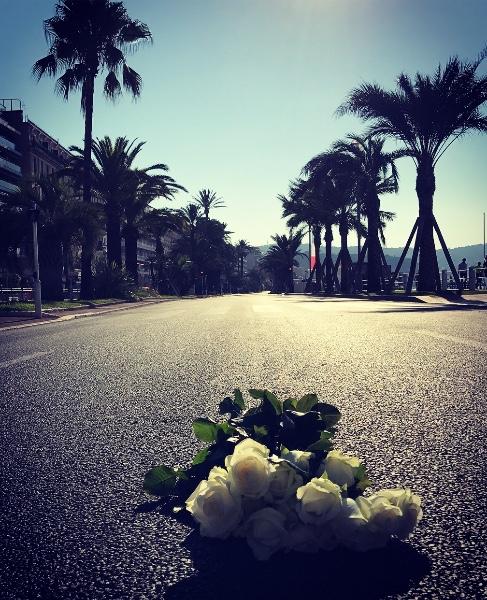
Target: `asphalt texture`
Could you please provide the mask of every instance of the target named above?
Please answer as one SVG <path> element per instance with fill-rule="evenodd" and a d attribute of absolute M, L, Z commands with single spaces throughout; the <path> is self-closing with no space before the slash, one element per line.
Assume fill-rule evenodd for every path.
<path fill-rule="evenodd" d="M 487 311 L 429 305 L 259 295 L 176 301 L 98 317 L 0 332 L 0 598 L 5 599 L 115 599 L 322 598 L 469 599 L 487 598 L 486 453 Z M 343 415 L 335 446 L 364 458 L 375 488 L 408 485 L 424 499 L 424 518 L 408 543 L 392 543 L 386 550 L 363 554 L 333 552 L 314 555 L 279 555 L 264 564 L 254 561 L 243 541 L 219 542 L 198 537 L 187 519 L 173 515 L 170 506 L 153 502 L 142 490 L 143 473 L 154 464 L 187 464 L 199 447 L 191 433 L 191 419 L 204 415 L 216 417 L 218 402 L 235 388 L 267 387 L 283 397 L 311 392 L 338 406 Z"/>

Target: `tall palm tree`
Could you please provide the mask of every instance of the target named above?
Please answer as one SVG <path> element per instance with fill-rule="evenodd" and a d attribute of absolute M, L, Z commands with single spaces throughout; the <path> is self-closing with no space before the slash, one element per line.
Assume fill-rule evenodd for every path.
<path fill-rule="evenodd" d="M 210 189 L 201 189 L 198 193 L 194 199 L 196 203 L 200 206 L 207 221 L 209 219 L 209 215 L 210 209 L 220 208 L 225 207 L 223 200 L 217 196 L 215 192 Z"/>
<path fill-rule="evenodd" d="M 103 139 L 96 139 L 92 145 L 93 160 L 91 162 L 93 188 L 98 197 L 103 203 L 106 221 L 107 247 L 107 264 L 122 267 L 122 243 L 121 228 L 125 195 L 130 186 L 128 185 L 131 175 L 131 169 L 136 158 L 146 142 L 129 141 L 126 137 L 117 137 L 114 142 L 107 135 Z M 68 168 L 63 172 L 74 176 L 77 180 L 81 179 L 84 165 L 84 151 L 76 146 L 71 146 L 70 150 L 74 155 Z"/>
<path fill-rule="evenodd" d="M 151 203 L 157 198 L 172 199 L 179 190 L 186 191 L 184 187 L 176 183 L 173 178 L 164 174 L 169 168 L 164 164 L 155 164 L 143 169 L 132 169 L 126 185 L 126 193 L 124 199 L 124 206 L 125 224 L 123 232 L 125 243 L 125 268 L 137 286 L 138 280 L 137 243 L 144 224 L 144 217 Z"/>
<path fill-rule="evenodd" d="M 365 250 L 358 259 L 358 270 L 361 271 L 361 267 L 363 255 L 367 252 L 367 291 L 377 293 L 382 290 L 382 268 L 380 236 L 381 232 L 381 213 L 379 196 L 384 193 L 397 193 L 399 177 L 395 162 L 395 160 L 405 154 L 400 152 L 385 152 L 384 148 L 385 138 L 377 136 L 368 136 L 348 135 L 346 139 L 335 142 L 332 147 L 333 151 L 343 154 L 345 160 L 349 159 L 354 170 L 358 187 L 357 193 L 363 197 L 365 212 L 367 219 L 367 229 Z"/>
<path fill-rule="evenodd" d="M 341 246 L 334 269 L 334 273 L 331 273 L 331 265 L 328 266 L 327 279 L 327 291 L 331 290 L 339 265 L 340 267 L 340 292 L 349 293 L 352 287 L 352 269 L 353 263 L 348 248 L 348 234 L 353 229 L 362 231 L 362 227 L 358 215 L 357 179 L 353 164 L 338 152 L 332 150 L 316 156 L 307 163 L 303 169 L 303 173 L 307 175 L 311 185 L 320 188 L 328 208 L 325 236 L 325 240 L 327 244 L 327 254 L 331 252 L 331 242 L 333 238 L 331 228 L 334 223 L 338 224 Z"/>
<path fill-rule="evenodd" d="M 316 283 L 315 292 L 321 291 L 322 277 L 322 266 L 320 257 L 321 239 L 323 226 L 321 206 L 316 194 L 310 187 L 308 181 L 303 179 L 298 179 L 289 183 L 289 196 L 281 195 L 278 196 L 283 208 L 283 217 L 287 217 L 287 227 L 294 228 L 303 225 L 307 225 L 309 230 L 313 231 L 313 241 L 315 257 L 315 264 L 310 272 L 306 289 L 310 289 L 313 277 L 316 272 Z"/>
<path fill-rule="evenodd" d="M 242 239 L 235 245 L 238 264 L 238 274 L 242 279 L 244 275 L 244 258 L 255 248 Z"/>
<path fill-rule="evenodd" d="M 196 234 L 197 226 L 201 218 L 201 206 L 195 203 L 188 203 L 186 206 L 178 211 L 181 226 L 180 231 L 181 236 L 178 245 L 179 249 L 182 254 L 186 254 L 189 258 L 190 264 L 191 284 L 195 285 L 195 277 L 196 271 L 195 267 L 196 251 Z"/>
<path fill-rule="evenodd" d="M 479 76 L 476 71 L 487 53 L 485 50 L 475 62 L 462 62 L 456 57 L 451 57 L 443 68 L 440 64 L 432 76 L 417 73 L 413 79 L 405 74 L 399 75 L 395 91 L 386 91 L 378 85 L 366 83 L 352 90 L 345 102 L 338 109 L 339 114 L 353 113 L 371 122 L 370 133 L 397 139 L 402 142 L 416 165 L 416 189 L 419 205 L 419 216 L 410 238 L 417 232 L 408 288 L 412 285 L 416 260 L 419 252 L 418 291 L 436 291 L 439 286 L 439 274 L 433 232 L 437 233 L 458 284 L 459 280 L 448 250 L 445 244 L 433 213 L 433 200 L 435 189 L 435 166 L 452 143 L 470 131 L 487 132 L 487 117 L 481 113 L 481 108 L 487 100 L 487 75 Z"/>
<path fill-rule="evenodd" d="M 56 91 L 67 100 L 72 92 L 81 90 L 81 108 L 85 118 L 83 199 L 87 203 L 91 202 L 91 161 L 94 89 L 96 77 L 103 71 L 107 71 L 104 84 L 104 95 L 112 100 L 120 95 L 123 87 L 135 97 L 139 97 L 142 83 L 140 75 L 126 63 L 126 54 L 136 49 L 138 43 L 151 40 L 151 34 L 146 24 L 130 18 L 122 2 L 117 2 L 110 0 L 58 0 L 55 7 L 55 15 L 44 21 L 44 30 L 49 46 L 49 54 L 36 62 L 33 67 L 33 73 L 39 79 L 46 75 L 56 77 L 59 71 L 65 71 L 56 81 Z M 93 294 L 92 251 L 88 240 L 83 247 L 81 294 L 82 298 L 91 298 Z"/>
<path fill-rule="evenodd" d="M 273 291 L 293 293 L 294 289 L 293 267 L 299 265 L 295 257 L 304 255 L 299 250 L 304 234 L 302 230 L 295 231 L 291 229 L 288 235 L 283 235 L 275 234 L 271 239 L 275 242 L 261 259 L 260 264 L 263 269 L 270 273 L 273 280 Z"/>
<path fill-rule="evenodd" d="M 205 219 L 198 220 L 196 227 L 196 246 L 195 261 L 198 272 L 203 273 L 206 284 L 205 289 L 213 293 L 221 291 L 221 277 L 222 273 L 225 269 L 225 261 L 228 254 L 229 237 L 232 232 L 227 230 L 227 224 L 214 219 Z"/>
<path fill-rule="evenodd" d="M 304 170 L 309 174 L 304 178 L 300 178 L 290 183 L 289 197 L 279 196 L 283 206 L 283 216 L 288 218 L 287 225 L 292 228 L 305 224 L 311 226 L 315 253 L 316 291 L 321 291 L 324 269 L 325 275 L 325 291 L 331 294 L 334 290 L 333 263 L 332 254 L 333 226 L 338 223 L 338 214 L 339 200 L 335 192 L 333 181 L 329 174 L 318 168 L 310 168 L 306 171 L 306 166 Z M 323 229 L 325 242 L 325 258 L 321 264 L 320 251 Z M 310 283 L 314 272 L 310 272 Z"/>

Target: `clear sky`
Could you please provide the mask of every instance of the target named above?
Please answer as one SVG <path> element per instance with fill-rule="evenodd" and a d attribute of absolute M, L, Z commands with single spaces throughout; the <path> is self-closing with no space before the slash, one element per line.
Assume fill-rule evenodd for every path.
<path fill-rule="evenodd" d="M 190 191 L 171 204 L 179 207 L 201 188 L 213 188 L 227 205 L 213 214 L 227 223 L 235 240 L 242 238 L 256 245 L 267 243 L 273 233 L 285 231 L 278 194 L 287 192 L 288 181 L 297 176 L 306 161 L 349 132 L 364 132 L 364 124 L 352 117 L 335 118 L 334 112 L 351 88 L 363 81 L 375 81 L 391 89 L 399 72 L 430 72 L 452 54 L 473 59 L 487 43 L 487 0 L 125 0 L 130 15 L 149 24 L 155 43 L 142 48 L 129 61 L 145 80 L 141 98 L 135 103 L 127 96 L 114 104 L 103 99 L 100 80 L 95 99 L 94 136 L 125 136 L 147 141 L 139 164 L 168 163 L 171 175 Z M 46 79 L 36 84 L 30 72 L 33 62 L 48 53 L 41 22 L 53 14 L 54 0 L 0 0 L 0 97 L 21 97 L 30 118 L 66 146 L 82 143 L 83 123 L 76 94 L 67 103 L 53 94 L 54 80 Z M 487 136 L 473 134 L 454 144 L 437 166 L 436 215 L 448 243 L 451 247 L 482 242 L 482 213 L 487 210 Z M 401 181 L 400 194 L 383 198 L 382 206 L 398 215 L 386 232 L 388 246 L 403 246 L 417 212 L 413 164 L 407 157 L 399 162 Z"/>

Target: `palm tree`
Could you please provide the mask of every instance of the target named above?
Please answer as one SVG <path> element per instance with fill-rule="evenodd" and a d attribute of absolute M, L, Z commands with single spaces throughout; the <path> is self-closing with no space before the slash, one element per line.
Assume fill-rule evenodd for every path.
<path fill-rule="evenodd" d="M 436 230 L 451 269 L 461 288 L 457 273 L 433 213 L 433 200 L 435 189 L 435 167 L 441 157 L 453 142 L 470 131 L 487 132 L 487 117 L 482 114 L 480 109 L 487 99 L 487 76 L 477 76 L 477 69 L 487 54 L 485 50 L 477 60 L 472 62 L 462 62 L 456 57 L 451 57 L 443 68 L 440 64 L 432 76 L 417 73 L 413 79 L 404 73 L 398 77 L 396 91 L 387 91 L 376 84 L 365 84 L 352 90 L 347 99 L 338 109 L 339 114 L 353 113 L 371 122 L 370 134 L 395 138 L 402 142 L 416 165 L 416 189 L 419 205 L 419 215 L 407 244 L 406 251 L 417 229 L 408 287 L 410 292 L 419 252 L 418 291 L 434 292 L 440 287 L 439 274 L 433 234 Z"/>
<path fill-rule="evenodd" d="M 326 204 L 325 240 L 327 245 L 327 261 L 331 255 L 332 225 L 338 224 L 341 246 L 332 274 L 331 266 L 328 262 L 326 291 L 331 291 L 339 265 L 340 267 L 340 292 L 349 293 L 352 287 L 352 280 L 351 276 L 353 263 L 348 248 L 348 233 L 354 229 L 362 232 L 362 227 L 358 214 L 357 179 L 354 164 L 340 153 L 332 150 L 316 156 L 307 163 L 303 169 L 303 173 L 307 175 L 311 186 L 320 189 Z"/>
<path fill-rule="evenodd" d="M 176 211 L 173 211 L 166 208 L 150 208 L 145 215 L 143 221 L 144 230 L 156 241 L 156 271 L 153 275 L 151 266 L 151 275 L 153 278 L 153 287 L 157 288 L 160 294 L 164 292 L 165 282 L 165 252 L 163 242 L 164 236 L 170 232 L 177 232 L 180 228 L 180 218 Z"/>
<path fill-rule="evenodd" d="M 385 138 L 374 136 L 361 137 L 356 135 L 348 135 L 346 139 L 338 141 L 333 144 L 333 151 L 343 154 L 344 158 L 350 160 L 356 177 L 358 188 L 357 193 L 363 198 L 367 224 L 366 243 L 358 259 L 357 268 L 360 276 L 363 258 L 367 251 L 367 291 L 378 293 L 382 290 L 382 265 L 380 236 L 381 232 L 381 216 L 379 196 L 384 193 L 398 192 L 399 175 L 394 161 L 405 154 L 400 152 L 384 152 Z M 391 214 L 383 212 L 384 217 Z"/>
<path fill-rule="evenodd" d="M 178 211 L 180 219 L 180 237 L 177 246 L 181 254 L 186 254 L 189 258 L 191 280 L 191 284 L 195 285 L 195 276 L 196 272 L 195 268 L 196 248 L 196 231 L 197 225 L 201 217 L 201 209 L 200 205 L 193 203 L 188 203 L 186 206 Z"/>
<path fill-rule="evenodd" d="M 227 230 L 227 224 L 214 219 L 205 219 L 198 220 L 196 227 L 196 248 L 195 259 L 198 272 L 203 274 L 206 285 L 204 286 L 206 290 L 215 293 L 221 292 L 221 276 L 225 269 L 225 261 L 228 255 L 229 237 L 232 232 Z"/>
<path fill-rule="evenodd" d="M 194 199 L 196 203 L 200 206 L 207 221 L 209 219 L 209 215 L 210 209 L 226 207 L 221 198 L 217 197 L 216 193 L 210 189 L 201 189 L 198 193 Z"/>
<path fill-rule="evenodd" d="M 245 277 L 244 276 L 244 258 L 255 248 L 242 239 L 235 245 L 238 264 L 238 273 L 241 278 Z"/>
<path fill-rule="evenodd" d="M 92 173 L 91 168 L 93 106 L 95 79 L 100 72 L 107 71 L 104 84 L 104 95 L 113 100 L 121 94 L 122 85 L 136 98 L 141 94 L 141 76 L 126 63 L 126 53 L 135 50 L 139 42 L 151 40 L 151 34 L 147 26 L 139 21 L 131 19 L 122 3 L 109 0 L 58 0 L 55 7 L 55 15 L 44 21 L 44 31 L 49 44 L 49 54 L 34 64 L 33 71 L 38 80 L 47 75 L 55 77 L 59 71 L 65 71 L 56 81 L 56 91 L 67 100 L 71 92 L 81 90 L 81 108 L 85 118 L 83 199 L 87 203 L 91 202 Z M 87 241 L 83 248 L 81 294 L 83 298 L 91 298 L 93 294 L 92 251 L 86 232 Z M 118 80 L 121 74 L 122 84 Z"/>
<path fill-rule="evenodd" d="M 107 264 L 122 268 L 122 245 L 121 226 L 125 194 L 134 161 L 146 142 L 136 143 L 136 139 L 130 142 L 126 137 L 117 137 L 114 142 L 107 135 L 102 139 L 96 139 L 91 146 L 94 158 L 91 162 L 93 189 L 103 204 L 106 221 L 107 247 Z M 78 181 L 83 172 L 84 158 L 84 151 L 76 146 L 71 146 L 70 150 L 74 155 L 70 166 L 63 172 L 74 176 Z"/>
<path fill-rule="evenodd" d="M 144 217 L 148 208 L 153 201 L 158 198 L 172 199 L 179 190 L 186 191 L 184 187 L 176 183 L 172 177 L 164 174 L 169 168 L 164 164 L 155 164 L 143 169 L 134 169 L 130 171 L 126 186 L 126 194 L 124 198 L 124 206 L 125 224 L 123 232 L 125 243 L 125 268 L 137 286 L 138 280 L 137 245 L 140 233 L 144 225 Z M 161 171 L 164 173 L 152 173 L 155 171 Z"/>
<path fill-rule="evenodd" d="M 295 257 L 304 255 L 299 250 L 304 234 L 302 230 L 295 231 L 291 229 L 288 235 L 282 235 L 276 234 L 271 238 L 275 243 L 268 250 L 260 262 L 261 267 L 268 272 L 269 272 L 273 280 L 273 291 L 278 292 L 285 292 L 292 293 L 294 290 L 293 267 L 299 265 Z"/>
<path fill-rule="evenodd" d="M 314 270 L 316 274 L 316 293 L 321 290 L 324 267 L 325 273 L 325 291 L 331 294 L 334 290 L 333 261 L 332 256 L 333 226 L 338 223 L 337 213 L 339 205 L 332 178 L 321 169 L 309 168 L 307 177 L 298 179 L 290 183 L 289 197 L 279 196 L 283 206 L 283 216 L 288 218 L 287 225 L 292 228 L 305 224 L 312 228 L 313 242 L 316 260 Z M 321 264 L 320 251 L 323 229 L 325 242 L 325 258 Z M 310 285 L 313 275 L 313 271 L 311 271 L 308 285 Z"/>
<path fill-rule="evenodd" d="M 64 296 L 63 279 L 63 270 L 68 284 L 72 270 L 72 251 L 73 241 L 81 231 L 89 231 L 92 238 L 100 232 L 100 219 L 96 206 L 83 204 L 76 198 L 71 187 L 54 175 L 40 178 L 34 181 L 25 180 L 21 182 L 20 191 L 10 196 L 12 206 L 20 208 L 24 213 L 29 214 L 33 205 L 37 206 L 39 213 L 39 264 L 40 278 L 42 282 L 42 295 L 45 300 L 63 300 Z"/>

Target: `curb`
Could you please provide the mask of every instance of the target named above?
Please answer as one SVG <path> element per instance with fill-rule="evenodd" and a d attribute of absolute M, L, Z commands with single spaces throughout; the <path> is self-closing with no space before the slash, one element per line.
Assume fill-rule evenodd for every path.
<path fill-rule="evenodd" d="M 128 310 L 138 308 L 149 305 L 175 301 L 181 298 L 165 298 L 165 299 L 145 301 L 132 303 L 128 303 L 129 305 L 116 308 L 112 308 L 107 310 L 102 310 L 98 312 L 92 311 L 92 312 L 64 315 L 57 317 L 53 315 L 45 315 L 50 320 L 38 321 L 3 327 L 0 326 L 0 332 L 51 324 L 78 319 L 105 315 L 106 314 Z"/>

